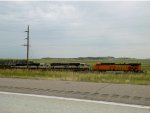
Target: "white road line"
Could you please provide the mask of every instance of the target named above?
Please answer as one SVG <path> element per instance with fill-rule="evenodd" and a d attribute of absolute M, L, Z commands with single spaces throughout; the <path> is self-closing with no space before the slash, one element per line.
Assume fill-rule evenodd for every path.
<path fill-rule="evenodd" d="M 129 104 L 118 103 L 112 102 L 100 101 L 86 100 L 82 99 L 68 98 L 63 97 L 51 96 L 42 95 L 30 94 L 19 93 L 7 92 L 0 92 L 0 94 L 12 95 L 25 96 L 35 97 L 42 98 L 56 99 L 63 100 L 74 101 L 81 102 L 96 103 L 98 104 L 99 102 L 99 104 L 112 105 L 118 106 L 129 107 L 139 108 L 150 109 L 150 106 L 135 105 Z"/>

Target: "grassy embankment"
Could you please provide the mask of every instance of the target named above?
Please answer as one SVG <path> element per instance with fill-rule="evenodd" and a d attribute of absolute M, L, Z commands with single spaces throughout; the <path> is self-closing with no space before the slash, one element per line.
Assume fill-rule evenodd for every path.
<path fill-rule="evenodd" d="M 142 68 L 143 66 L 144 73 L 140 74 L 132 73 L 116 74 L 110 73 L 94 73 L 76 72 L 64 72 L 46 71 L 28 70 L 0 70 L 0 77 L 21 78 L 25 78 L 40 79 L 59 80 L 64 80 L 79 81 L 102 82 L 113 83 L 138 84 L 143 84 L 150 85 L 150 60 L 134 60 L 136 59 L 130 60 L 126 59 L 126 60 L 117 59 L 115 60 L 107 59 L 102 60 L 102 59 L 99 61 L 106 62 L 125 63 L 133 62 L 136 63 L 142 63 Z M 55 62 L 83 62 L 87 63 L 91 65 L 100 60 L 88 60 L 67 59 L 54 59 L 48 60 L 44 59 L 42 60 L 35 60 L 33 61 L 40 62 L 50 62 L 48 63 Z"/>

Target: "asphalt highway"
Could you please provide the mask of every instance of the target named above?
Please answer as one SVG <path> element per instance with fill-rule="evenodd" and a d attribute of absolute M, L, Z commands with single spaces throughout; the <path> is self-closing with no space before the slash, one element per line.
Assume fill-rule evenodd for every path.
<path fill-rule="evenodd" d="M 146 106 L 132 105 L 123 104 L 119 104 L 107 102 L 97 101 L 93 101 L 87 100 L 67 98 L 57 97 L 48 96 L 38 95 L 24 94 L 16 93 L 0 92 L 0 113 L 150 113 L 150 107 Z"/>
<path fill-rule="evenodd" d="M 128 104 L 137 105 L 150 106 L 150 85 L 134 85 L 120 84 L 100 83 L 79 82 L 67 81 L 61 81 L 47 80 L 19 79 L 4 78 L 0 78 L 0 91 L 3 92 L 10 92 L 28 94 L 33 94 L 42 95 L 53 96 L 69 98 L 83 99 L 88 100 L 102 101 L 111 102 Z"/>

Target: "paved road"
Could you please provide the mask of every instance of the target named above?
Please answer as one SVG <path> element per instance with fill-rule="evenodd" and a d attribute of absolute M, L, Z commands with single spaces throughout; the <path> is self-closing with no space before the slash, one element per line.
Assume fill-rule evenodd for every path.
<path fill-rule="evenodd" d="M 150 113 L 150 107 L 146 107 L 134 105 L 128 105 L 111 103 L 107 102 L 93 101 L 82 100 L 76 99 L 71 99 L 56 97 L 46 96 L 34 95 L 24 94 L 8 93 L 4 92 L 0 92 L 0 113 Z"/>
<path fill-rule="evenodd" d="M 22 93 L 35 94 L 44 95 L 55 96 L 71 98 L 85 99 L 90 100 L 105 101 L 121 103 L 132 104 L 141 105 L 150 106 L 150 85 L 145 86 L 143 85 L 132 85 L 120 84 L 100 83 L 77 82 L 67 81 L 60 81 L 44 80 L 40 80 L 20 79 L 16 79 L 4 78 L 0 78 L 0 91 Z"/>

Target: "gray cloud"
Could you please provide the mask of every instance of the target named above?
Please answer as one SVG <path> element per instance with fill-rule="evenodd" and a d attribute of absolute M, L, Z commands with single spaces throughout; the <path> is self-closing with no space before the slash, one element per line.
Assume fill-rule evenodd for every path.
<path fill-rule="evenodd" d="M 1 54 L 0 57 L 10 57 L 21 58 L 25 57 L 25 48 L 20 46 L 25 42 L 26 34 L 23 32 L 29 23 L 31 30 L 31 57 L 35 58 L 40 57 L 69 57 L 92 56 L 105 56 L 128 57 L 149 58 L 150 54 L 148 52 L 150 48 L 149 44 L 150 40 L 149 36 L 150 36 L 149 28 L 150 24 L 150 2 L 128 2 L 130 1 L 122 2 L 105 2 L 99 1 L 95 2 L 89 1 L 91 2 L 41 2 L 43 1 L 35 2 L 21 2 L 0 2 L 0 32 L 1 36 L 0 49 Z"/>

